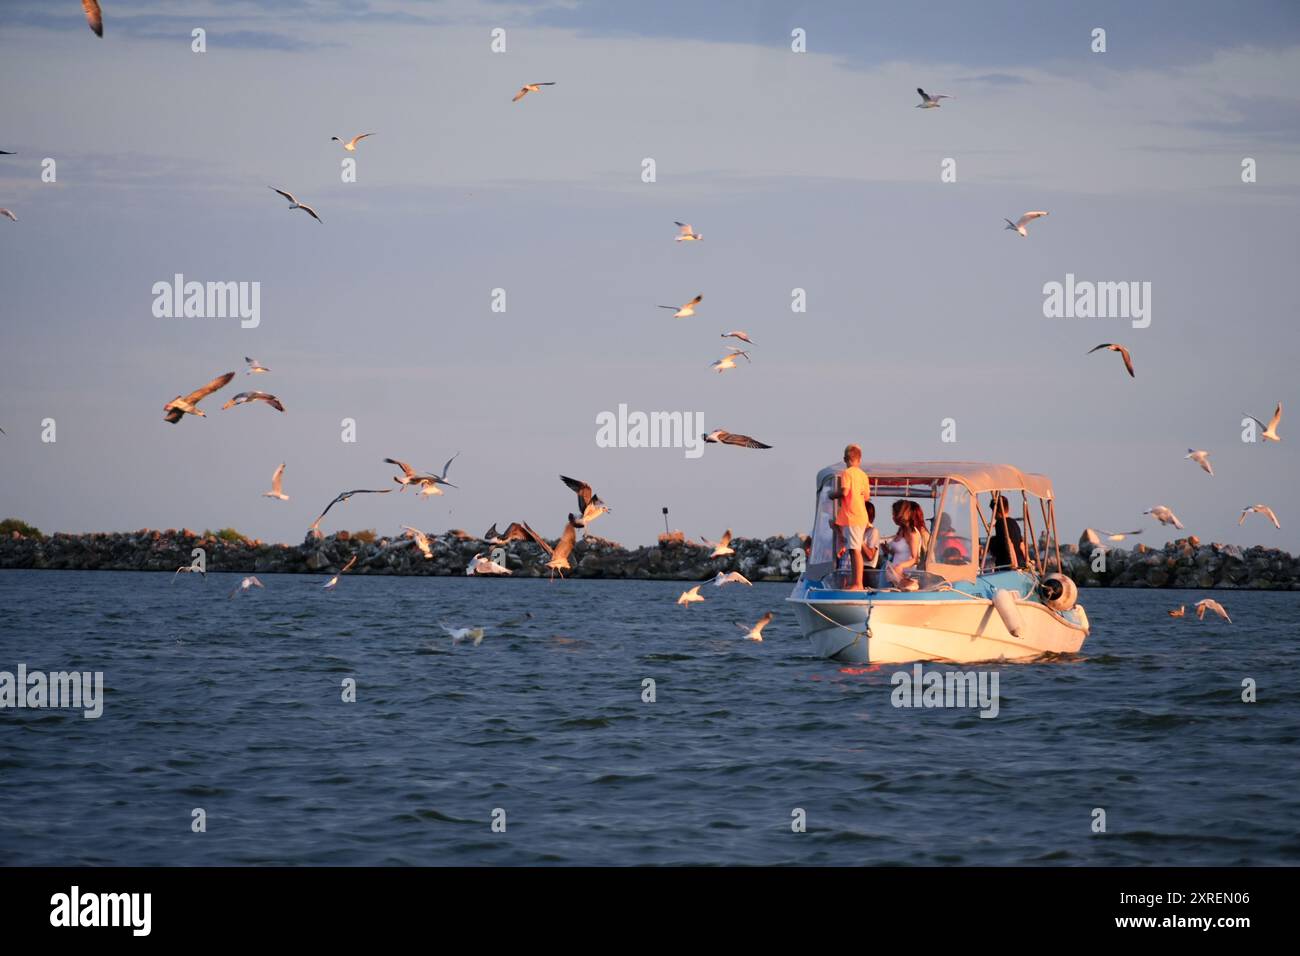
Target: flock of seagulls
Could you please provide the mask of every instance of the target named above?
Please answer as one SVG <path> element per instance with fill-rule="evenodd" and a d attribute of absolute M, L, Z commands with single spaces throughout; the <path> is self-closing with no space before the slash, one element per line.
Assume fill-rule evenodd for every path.
<path fill-rule="evenodd" d="M 569 513 L 564 530 L 553 547 L 525 522 L 513 522 L 502 536 L 494 525 L 482 538 L 490 545 L 530 539 L 544 550 L 552 579 L 570 569 L 577 532 L 610 510 L 587 483 L 561 475 L 562 482 L 577 494 L 578 514 Z M 230 382 L 236 374 L 228 371 L 186 395 L 178 395 L 164 405 L 164 421 L 175 425 L 186 415 L 207 417 L 198 403 Z M 446 477 L 459 452 L 447 461 L 440 473 L 419 473 L 404 461 L 387 457 L 383 462 L 397 466 L 403 474 L 392 477 L 400 492 L 410 485 L 418 487 L 420 496 L 442 495 L 441 486 L 456 488 Z M 703 437 L 705 442 L 762 450 L 772 447 L 749 436 L 716 429 Z M 286 409 L 276 396 L 258 389 L 238 393 L 221 406 L 223 410 L 260 401 L 282 413 Z M 477 553 L 466 570 L 467 575 L 511 575 L 511 570 Z M 320 523 L 333 506 L 360 494 L 387 494 L 394 489 L 353 489 L 336 495 L 313 522 L 310 529 L 318 534 Z M 719 373 L 737 367 L 738 358 L 751 362 L 749 350 L 728 346 L 728 353 L 709 365 Z M 89 28 L 99 37 L 103 36 L 103 15 L 98 0 L 81 0 Z M 1248 416 L 1259 425 L 1263 441 L 1281 442 L 1278 430 L 1283 408 L 1279 402 L 1269 423 Z M 482 628 L 457 628 L 441 623 L 455 644 L 470 640 L 476 647 L 485 636 Z M 1049 214 L 1046 210 L 1027 211 L 1015 222 L 1005 218 L 1006 228 L 1027 239 L 1028 224 Z M 1112 532 L 1087 528 L 1084 534 L 1093 545 L 1104 547 L 1101 540 L 1121 541 L 1142 531 Z M 289 202 L 288 210 L 301 210 L 323 225 L 323 220 L 315 209 L 284 189 L 268 187 Z M 1119 353 L 1130 378 L 1136 378 L 1131 353 L 1122 343 L 1104 343 L 1089 350 L 1089 354 L 1103 349 Z M 1145 512 L 1161 524 L 1183 529 L 1181 521 L 1168 506 L 1156 505 Z M 401 526 L 426 559 L 433 557 L 428 535 L 413 526 Z M 288 502 L 282 483 L 286 464 L 281 462 L 272 475 L 272 488 L 261 496 Z M 737 622 L 747 640 L 762 641 L 762 632 L 774 616 L 769 611 L 752 626 Z M 710 559 L 734 555 L 729 528 L 717 543 L 703 540 L 711 549 Z M 672 311 L 675 319 L 691 318 L 702 301 L 702 293 L 681 306 L 658 306 Z M 1276 514 L 1265 504 L 1255 504 L 1242 509 L 1239 525 L 1251 514 L 1260 514 L 1280 528 Z M 702 241 L 703 236 L 689 223 L 677 221 L 676 242 Z M 948 94 L 929 94 L 918 86 L 919 109 L 938 109 Z M 716 586 L 751 583 L 737 571 L 718 572 L 711 582 Z M 1206 450 L 1189 449 L 1186 456 L 1210 476 L 1215 475 Z M 1209 598 L 1196 603 L 1198 620 L 1208 611 L 1231 621 L 1223 607 Z M 682 593 L 676 603 L 685 607 L 704 601 L 699 584 Z M 517 103 L 529 94 L 557 84 L 549 81 L 524 84 L 511 100 Z M 230 598 L 264 585 L 254 576 L 247 576 L 230 592 Z M 330 137 L 348 152 L 355 152 L 360 142 L 374 133 L 363 133 L 346 140 L 338 136 Z M 331 592 L 356 562 L 356 555 L 321 588 Z M 251 357 L 245 357 L 247 376 L 271 371 Z M 752 339 L 741 329 L 720 335 L 752 345 Z M 19 217 L 9 208 L 0 208 L 0 216 L 17 223 Z M 197 571 L 206 575 L 202 569 L 183 564 L 174 575 Z M 1185 607 L 1167 612 L 1173 617 L 1184 617 Z M 14 155 L 1 149 L 0 155 Z"/>

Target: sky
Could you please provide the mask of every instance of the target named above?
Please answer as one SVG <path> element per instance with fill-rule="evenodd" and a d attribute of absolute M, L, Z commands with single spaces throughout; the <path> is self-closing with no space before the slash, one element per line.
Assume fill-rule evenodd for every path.
<path fill-rule="evenodd" d="M 387 456 L 433 470 L 458 451 L 444 497 L 359 496 L 331 511 L 322 529 L 470 529 L 522 519 L 553 537 L 576 502 L 558 475 L 588 480 L 612 509 L 591 531 L 629 545 L 651 543 L 668 522 L 693 537 L 807 532 L 816 474 L 854 440 L 870 460 L 949 459 L 1006 462 L 1053 478 L 1064 541 L 1088 526 L 1173 538 L 1141 512 L 1163 503 L 1203 540 L 1300 548 L 1297 478 L 1295 264 L 1300 215 L 1300 7 L 1293 3 L 911 3 L 325 2 L 104 0 L 105 37 L 95 38 L 72 0 L 6 0 L 0 7 L 0 149 L 0 200 L 19 220 L 0 219 L 0 509 L 50 532 L 232 527 L 262 540 L 296 542 L 337 491 L 393 486 Z M 624 405 L 634 411 L 681 411 L 772 444 L 772 450 L 599 447 L 596 417 Z M 260 282 L 260 319 L 155 317 L 153 285 L 179 273 L 194 281 Z M 1077 280 L 1151 283 L 1151 320 L 1045 317 L 1044 284 Z M 269 366 L 204 400 L 208 418 L 164 424 L 162 404 L 242 365 L 246 354 Z M 1282 443 L 1242 443 L 1243 412 L 1266 420 L 1282 401 Z M 710 370 L 738 328 L 753 337 L 752 363 L 720 375 Z M 248 387 L 276 393 L 288 410 L 219 405 Z M 1049 210 L 1022 238 L 1002 228 L 1026 210 Z M 320 225 L 266 188 L 289 189 L 321 213 Z M 1085 353 L 1102 341 L 1130 347 L 1136 379 L 1112 352 Z M 696 317 L 678 320 L 659 308 L 700 294 Z M 917 86 L 951 95 L 938 110 L 915 109 Z M 1255 516 L 1238 526 L 1242 507 L 1272 505 L 1283 529 Z M 288 502 L 261 497 L 282 460 Z M 676 244 L 674 219 L 692 223 L 705 240 Z M 1182 457 L 1192 448 L 1210 451 L 1213 478 Z M 330 137 L 374 132 L 348 155 Z M 522 83 L 557 83 L 512 104 Z M 357 182 L 342 182 L 340 162 L 355 157 Z M 207 52 L 191 52 L 192 29 L 206 30 Z M 792 289 L 806 290 L 807 312 L 791 311 Z M 42 182 L 43 159 L 55 159 L 57 181 Z M 492 52 L 492 30 L 505 30 L 506 52 Z M 505 289 L 506 311 L 492 312 L 493 289 Z M 344 418 L 356 421 L 356 442 L 342 441 Z M 1105 29 L 1106 52 L 1093 52 L 1093 29 Z M 1254 159 L 1256 182 L 1242 182 L 1243 159 Z M 941 181 L 944 160 L 955 160 L 956 182 Z"/>

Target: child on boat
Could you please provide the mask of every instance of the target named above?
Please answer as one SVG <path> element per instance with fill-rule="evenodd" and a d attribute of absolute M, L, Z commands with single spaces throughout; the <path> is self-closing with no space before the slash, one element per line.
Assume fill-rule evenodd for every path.
<path fill-rule="evenodd" d="M 862 456 L 861 447 L 852 443 L 845 448 L 843 459 L 846 467 L 839 477 L 839 490 L 837 494 L 837 506 L 833 524 L 836 535 L 836 556 L 846 549 L 850 552 L 853 569 L 853 582 L 847 590 L 863 590 L 864 555 L 863 548 L 865 535 L 870 522 L 866 506 L 870 495 L 869 476 L 859 467 Z"/>

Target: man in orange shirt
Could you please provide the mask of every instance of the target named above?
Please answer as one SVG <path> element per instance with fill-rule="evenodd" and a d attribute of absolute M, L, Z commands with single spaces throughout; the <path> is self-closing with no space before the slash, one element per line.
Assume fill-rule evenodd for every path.
<path fill-rule="evenodd" d="M 866 504 L 870 496 L 869 476 L 859 467 L 862 456 L 861 447 L 851 443 L 844 451 L 845 470 L 839 476 L 840 485 L 834 523 L 841 540 L 851 552 L 855 584 L 847 590 L 863 590 L 864 555 L 862 550 L 866 531 L 870 524 Z"/>

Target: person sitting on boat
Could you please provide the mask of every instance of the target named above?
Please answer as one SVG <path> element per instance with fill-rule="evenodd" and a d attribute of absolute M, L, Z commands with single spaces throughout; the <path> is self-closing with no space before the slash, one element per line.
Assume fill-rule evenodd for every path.
<path fill-rule="evenodd" d="M 876 569 L 879 565 L 879 561 L 881 545 L 881 537 L 877 529 L 874 525 L 875 517 L 875 507 L 873 502 L 867 501 L 865 506 L 869 522 L 866 532 L 862 549 L 864 568 Z"/>
<path fill-rule="evenodd" d="M 1027 563 L 1027 558 L 1021 530 L 1018 521 L 1009 515 L 1009 503 L 1007 497 L 997 493 L 992 502 L 993 518 L 993 533 L 988 542 L 988 555 L 994 569 L 1014 569 L 1022 567 Z"/>
<path fill-rule="evenodd" d="M 969 561 L 970 554 L 966 539 L 956 534 L 953 528 L 951 515 L 946 512 L 940 516 L 939 526 L 936 537 L 938 552 L 941 562 L 947 564 L 964 564 Z"/>
<path fill-rule="evenodd" d="M 871 522 L 866 507 L 870 495 L 869 476 L 859 467 L 862 456 L 861 447 L 851 443 L 845 449 L 843 457 L 846 467 L 839 477 L 839 487 L 834 525 L 837 539 L 836 552 L 838 557 L 841 549 L 847 549 L 851 555 L 853 571 L 853 583 L 847 590 L 863 590 L 863 548 L 865 533 Z"/>
<path fill-rule="evenodd" d="M 893 502 L 892 517 L 899 531 L 889 540 L 889 562 L 886 567 L 886 576 L 890 583 L 903 590 L 916 590 L 920 583 L 906 572 L 917 566 L 924 543 L 925 524 L 923 511 L 915 501 L 904 499 Z"/>

